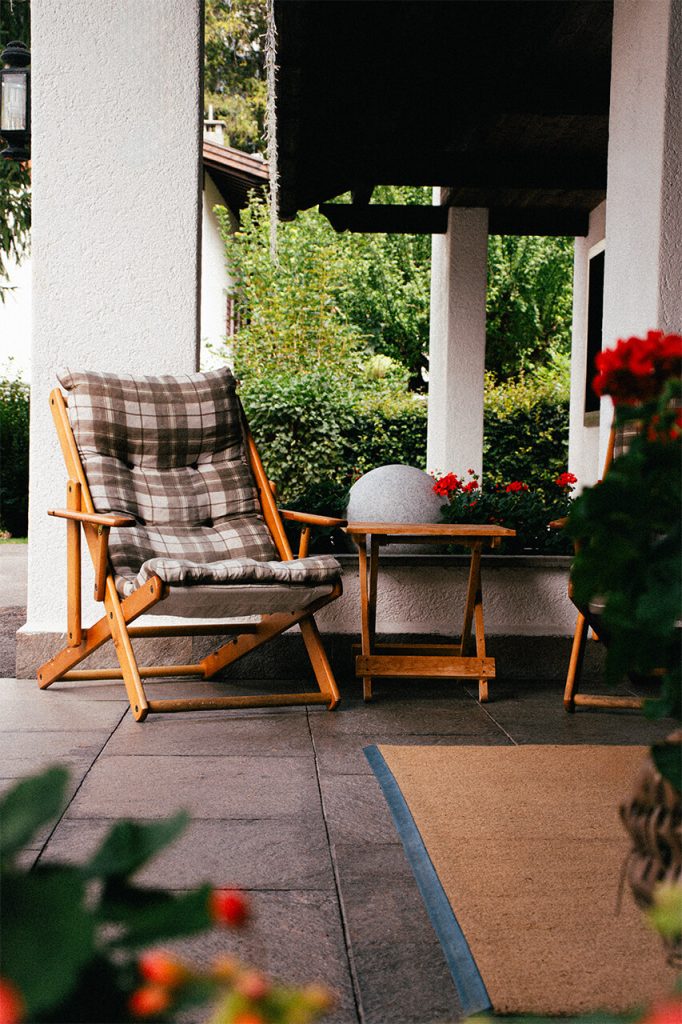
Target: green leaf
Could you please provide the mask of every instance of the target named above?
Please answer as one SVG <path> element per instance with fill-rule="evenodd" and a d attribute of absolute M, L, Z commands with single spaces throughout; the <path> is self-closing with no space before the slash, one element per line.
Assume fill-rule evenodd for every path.
<path fill-rule="evenodd" d="M 177 936 L 186 935 L 203 930 L 211 926 L 212 922 L 208 907 L 212 886 L 206 885 L 194 891 L 175 895 L 161 891 L 128 888 L 125 892 L 119 890 L 115 899 L 108 899 L 101 909 L 109 920 L 114 920 L 124 926 L 124 933 L 111 943 L 118 947 L 142 947 Z"/>
<path fill-rule="evenodd" d="M 186 812 L 181 812 L 166 820 L 148 824 L 127 820 L 119 822 L 109 831 L 102 844 L 85 869 L 92 876 L 107 878 L 126 876 L 132 874 L 177 837 L 185 828 L 190 818 Z"/>
<path fill-rule="evenodd" d="M 655 765 L 660 774 L 670 782 L 678 792 L 682 793 L 682 743 L 668 743 L 664 742 L 652 745 L 651 752 Z"/>
<path fill-rule="evenodd" d="M 29 1015 L 55 1007 L 65 999 L 76 984 L 79 973 L 92 956 L 94 949 L 94 924 L 85 907 L 85 879 L 77 868 L 38 868 L 29 875 L 2 874 L 2 918 L 0 930 L 3 957 L 2 974 L 11 980 L 23 995 Z"/>
<path fill-rule="evenodd" d="M 22 848 L 44 824 L 54 819 L 62 810 L 65 800 L 65 792 L 68 781 L 68 773 L 65 768 L 54 767 L 39 775 L 20 782 L 7 793 L 0 803 L 0 859 L 4 862 L 8 860 Z"/>

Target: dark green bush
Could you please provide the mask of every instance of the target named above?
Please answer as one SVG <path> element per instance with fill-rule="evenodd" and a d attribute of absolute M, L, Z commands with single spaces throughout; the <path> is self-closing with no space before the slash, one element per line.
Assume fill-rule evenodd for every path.
<path fill-rule="evenodd" d="M 389 463 L 404 463 L 424 467 L 426 447 L 426 402 L 407 394 L 397 396 L 376 386 L 369 388 L 365 382 L 352 383 L 343 375 L 331 370 L 317 370 L 310 373 L 258 380 L 241 388 L 242 399 L 267 472 L 277 484 L 280 505 L 341 516 L 345 508 L 348 490 L 355 479 L 372 468 Z"/>
<path fill-rule="evenodd" d="M 486 389 L 484 439 L 484 475 L 492 484 L 505 484 L 513 480 L 520 480 L 534 487 L 544 487 L 567 469 L 568 453 L 569 401 L 565 386 L 554 379 L 526 378 L 522 377 L 517 381 L 491 387 L 488 379 Z M 455 471 L 463 472 L 467 467 L 454 467 Z"/>
<path fill-rule="evenodd" d="M 27 535 L 28 523 L 28 469 L 29 447 L 29 386 L 21 380 L 0 379 L 0 530 L 9 532 L 12 536 L 21 537 Z"/>

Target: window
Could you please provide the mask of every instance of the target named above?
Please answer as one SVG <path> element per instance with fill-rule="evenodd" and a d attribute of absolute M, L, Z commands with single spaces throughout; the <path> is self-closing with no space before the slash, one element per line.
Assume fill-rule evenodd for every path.
<path fill-rule="evenodd" d="M 600 400 L 593 390 L 592 383 L 596 374 L 595 359 L 602 347 L 603 298 L 605 259 L 604 242 L 590 250 L 588 280 L 587 345 L 584 408 L 584 426 L 595 426 L 599 424 Z"/>

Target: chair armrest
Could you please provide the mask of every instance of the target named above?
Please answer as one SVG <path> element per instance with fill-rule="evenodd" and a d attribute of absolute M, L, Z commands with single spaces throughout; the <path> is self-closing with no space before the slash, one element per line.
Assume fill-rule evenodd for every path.
<path fill-rule="evenodd" d="M 568 516 L 564 516 L 552 521 L 548 524 L 550 529 L 564 529 L 568 521 Z"/>
<path fill-rule="evenodd" d="M 110 514 L 90 513 L 67 509 L 49 509 L 48 515 L 97 526 L 108 527 L 108 528 L 132 526 L 136 525 L 136 521 L 134 517 L 121 514 Z"/>
<path fill-rule="evenodd" d="M 347 520 L 333 517 L 323 516 L 284 509 L 280 509 L 279 512 L 283 519 L 308 525 L 324 527 L 345 527 L 347 524 Z"/>

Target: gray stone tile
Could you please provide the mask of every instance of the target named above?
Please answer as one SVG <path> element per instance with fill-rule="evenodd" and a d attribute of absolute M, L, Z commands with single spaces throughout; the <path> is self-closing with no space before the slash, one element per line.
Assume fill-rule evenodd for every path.
<path fill-rule="evenodd" d="M 395 745 L 482 745 L 509 745 L 511 741 L 500 728 L 496 728 L 490 733 L 489 724 L 484 724 L 485 735 L 401 735 L 357 736 L 352 734 L 338 737 L 331 737 L 324 735 L 316 735 L 314 739 L 316 757 L 320 772 L 323 777 L 334 775 L 369 775 L 373 774 L 364 752 L 364 748 L 370 745 L 390 744 Z"/>
<path fill-rule="evenodd" d="M 581 710 L 573 714 L 567 714 L 562 710 L 559 717 L 546 721 L 532 720 L 528 722 L 501 719 L 500 723 L 515 743 L 588 744 L 645 745 L 664 738 L 677 727 L 673 720 L 648 721 L 641 713 L 630 711 Z"/>
<path fill-rule="evenodd" d="M 118 755 L 170 755 L 185 756 L 208 755 L 248 755 L 257 751 L 260 756 L 314 756 L 305 711 L 299 708 L 297 714 L 270 713 L 266 715 L 241 711 L 236 712 L 206 711 L 190 715 L 152 715 L 142 724 L 136 722 L 129 716 L 122 722 L 107 745 L 103 756 Z"/>
<path fill-rule="evenodd" d="M 332 844 L 343 843 L 371 844 L 395 843 L 397 836 L 393 822 L 379 785 L 373 776 L 339 775 L 320 779 L 325 817 Z"/>
<path fill-rule="evenodd" d="M 263 970 L 284 983 L 299 984 L 321 982 L 336 992 L 338 1001 L 335 1010 L 324 1018 L 325 1024 L 357 1024 L 358 1020 L 352 988 L 338 904 L 335 895 L 321 892 L 251 893 L 253 920 L 249 926 L 237 932 L 218 929 L 168 945 L 179 954 L 199 965 L 206 965 L 217 956 L 229 953 Z M 207 1017 L 205 1010 L 190 1018 L 198 1024 L 205 1024 Z"/>
<path fill-rule="evenodd" d="M 400 845 L 366 845 L 359 849 L 355 844 L 337 846 L 334 853 L 340 884 L 341 899 L 349 938 L 351 956 L 359 986 L 361 1007 L 366 1024 L 450 1024 L 463 1016 L 459 1000 L 438 940 L 432 928 L 415 882 Z"/>
<path fill-rule="evenodd" d="M 112 756 L 96 761 L 68 812 L 70 818 L 163 817 L 184 807 L 195 818 L 234 818 L 249 819 L 320 815 L 320 802 L 314 765 L 306 759 L 293 757 L 218 757 L 150 756 L 143 759 L 136 756 Z"/>
<path fill-rule="evenodd" d="M 303 820 L 283 818 L 248 821 L 215 821 L 203 820 L 191 822 L 173 844 L 158 854 L 136 877 L 140 884 L 183 890 L 208 882 L 217 887 L 238 887 L 244 889 L 285 890 L 334 890 L 335 884 L 331 860 L 322 818 L 307 817 Z M 82 864 L 93 854 L 112 825 L 111 819 L 81 820 L 64 818 L 56 829 L 43 854 L 43 859 Z"/>
<path fill-rule="evenodd" d="M 28 732 L 20 731 L 3 733 L 0 742 L 0 778 L 20 778 L 35 774 L 56 763 L 70 767 L 76 775 L 83 776 L 108 739 L 110 731 L 102 731 L 80 732 L 56 731 Z"/>
<path fill-rule="evenodd" d="M 90 700 L 82 691 L 73 689 L 68 692 L 59 692 L 56 688 L 41 692 L 34 680 L 0 680 L 0 732 L 23 731 L 78 731 L 89 732 L 100 729 L 113 729 L 121 718 L 127 704 L 119 701 Z"/>
<path fill-rule="evenodd" d="M 456 697 L 453 690 L 453 697 L 421 699 L 414 693 L 401 699 L 393 697 L 365 703 L 361 700 L 343 701 L 333 713 L 322 716 L 311 716 L 310 720 L 314 738 L 356 735 L 368 737 L 371 743 L 376 736 L 460 735 L 473 736 L 495 736 L 497 731 L 493 722 L 480 705 L 462 692 Z"/>

